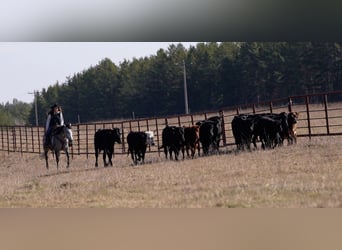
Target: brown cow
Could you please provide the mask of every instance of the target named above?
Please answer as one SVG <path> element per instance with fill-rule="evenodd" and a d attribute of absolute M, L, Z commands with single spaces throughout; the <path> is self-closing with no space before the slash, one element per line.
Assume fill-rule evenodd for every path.
<path fill-rule="evenodd" d="M 297 131 L 297 125 L 299 114 L 298 112 L 292 112 L 288 113 L 288 122 L 289 132 L 289 136 L 288 140 L 289 144 L 297 143 L 297 134 L 296 129 Z"/>
<path fill-rule="evenodd" d="M 191 158 L 194 158 L 194 156 L 197 148 L 198 152 L 198 155 L 200 155 L 199 135 L 199 126 L 197 125 L 191 125 L 193 126 L 185 127 L 184 128 L 184 133 L 186 150 L 188 157 L 190 157 L 189 153 L 189 149 L 191 152 Z"/>

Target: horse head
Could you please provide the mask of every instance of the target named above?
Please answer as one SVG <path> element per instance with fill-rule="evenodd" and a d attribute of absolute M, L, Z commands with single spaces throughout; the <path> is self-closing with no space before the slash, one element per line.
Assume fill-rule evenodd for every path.
<path fill-rule="evenodd" d="M 69 147 L 70 146 L 72 146 L 73 139 L 73 135 L 71 125 L 71 123 L 68 123 L 70 124 L 65 125 L 65 135 L 68 140 Z"/>

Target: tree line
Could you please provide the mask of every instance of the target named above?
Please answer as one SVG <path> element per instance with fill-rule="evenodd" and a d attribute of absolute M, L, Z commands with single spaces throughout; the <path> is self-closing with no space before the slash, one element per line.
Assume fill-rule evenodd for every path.
<path fill-rule="evenodd" d="M 223 42 L 217 43 L 199 43 L 187 49 L 180 43 L 171 45 L 166 49 L 159 49 L 155 54 L 148 57 L 125 60 L 117 65 L 106 57 L 96 65 L 67 77 L 64 83 L 57 82 L 46 89 L 42 89 L 37 96 L 37 101 L 39 124 L 44 124 L 47 112 L 50 106 L 56 102 L 60 104 L 64 111 L 65 120 L 73 123 L 99 121 L 132 117 L 133 112 L 137 117 L 152 117 L 184 113 L 184 65 L 186 70 L 186 80 L 188 92 L 188 100 L 190 112 L 196 112 L 219 109 L 223 107 L 252 103 L 290 96 L 338 90 L 342 90 L 342 82 L 341 43 L 337 42 Z M 35 124 L 35 110 L 33 104 L 28 117 L 28 123 Z"/>
<path fill-rule="evenodd" d="M 17 100 L 18 99 L 13 99 L 12 103 L 8 102 L 4 104 L 0 104 L 0 126 L 3 125 L 24 125 L 29 123 L 29 118 L 32 106 L 33 105 Z"/>

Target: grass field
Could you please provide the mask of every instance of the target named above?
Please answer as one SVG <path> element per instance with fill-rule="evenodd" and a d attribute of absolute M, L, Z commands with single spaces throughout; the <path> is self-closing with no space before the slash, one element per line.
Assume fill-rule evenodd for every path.
<path fill-rule="evenodd" d="M 224 208 L 256 208 L 265 207 L 269 208 L 328 207 L 342 207 L 342 137 L 321 137 L 319 138 L 300 138 L 297 145 L 280 147 L 273 150 L 256 150 L 252 152 L 239 152 L 225 150 L 219 155 L 182 160 L 177 162 L 165 160 L 163 155 L 146 154 L 146 164 L 133 167 L 130 157 L 120 155 L 114 157 L 114 167 L 103 168 L 101 157 L 99 163 L 99 168 L 94 168 L 94 157 L 76 156 L 71 160 L 71 167 L 66 169 L 65 155 L 61 156 L 61 168 L 57 171 L 54 159 L 50 159 L 50 170 L 45 170 L 45 161 L 35 154 L 0 153 L 0 207 L 83 207 L 87 208 L 92 207 L 148 208 L 153 207 L 172 208 L 176 207 L 197 208 L 219 207 Z"/>

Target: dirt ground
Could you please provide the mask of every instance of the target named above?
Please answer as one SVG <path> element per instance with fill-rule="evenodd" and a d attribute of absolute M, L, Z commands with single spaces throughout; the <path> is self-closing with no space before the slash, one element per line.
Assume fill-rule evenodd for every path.
<path fill-rule="evenodd" d="M 285 146 L 265 151 L 260 149 L 249 152 L 240 152 L 222 149 L 222 154 L 177 161 L 166 160 L 163 155 L 151 154 L 146 154 L 146 164 L 137 166 L 133 166 L 131 159 L 125 155 L 118 155 L 114 157 L 114 166 L 104 168 L 100 157 L 98 169 L 94 167 L 95 160 L 93 156 L 75 155 L 71 160 L 70 168 L 66 169 L 65 155 L 61 155 L 60 170 L 56 168 L 55 160 L 50 156 L 50 169 L 45 169 L 45 160 L 38 155 L 0 152 L 0 207 L 137 207 L 141 208 L 156 207 L 172 208 L 177 207 L 185 207 L 208 208 L 212 207 L 235 208 L 252 208 L 265 207 L 269 208 L 288 207 L 342 207 L 342 137 L 321 137 L 319 138 L 300 138 L 297 145 Z"/>

